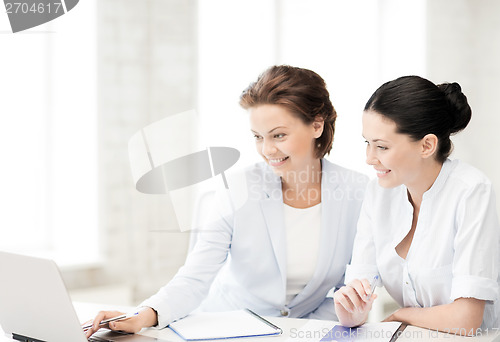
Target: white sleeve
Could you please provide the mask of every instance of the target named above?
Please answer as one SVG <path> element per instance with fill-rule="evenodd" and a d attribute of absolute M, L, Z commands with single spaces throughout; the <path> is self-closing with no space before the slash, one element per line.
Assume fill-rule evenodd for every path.
<path fill-rule="evenodd" d="M 450 299 L 454 300 L 461 297 L 470 297 L 485 300 L 498 300 L 499 294 L 498 276 L 500 257 L 500 228 L 496 212 L 496 206 L 494 193 L 491 184 L 479 183 L 461 200 L 457 210 L 457 230 L 454 242 L 453 278 Z"/>
<path fill-rule="evenodd" d="M 345 278 L 346 285 L 355 279 L 372 279 L 379 274 L 376 262 L 376 253 L 375 244 L 373 236 L 373 229 L 372 212 L 373 206 L 372 199 L 375 192 L 373 180 L 368 186 L 365 195 L 357 225 L 357 230 L 354 242 L 351 263 L 347 266 Z"/>
<path fill-rule="evenodd" d="M 230 249 L 233 225 L 233 212 L 230 216 L 225 209 L 214 214 L 219 219 L 213 220 L 198 233 L 197 242 L 193 249 L 189 254 L 184 265 L 179 270 L 172 280 L 155 294 L 139 305 L 153 308 L 157 312 L 158 320 L 157 327 L 162 328 L 174 321 L 185 316 L 198 307 L 207 295 L 210 287 L 218 272 L 225 262 Z M 219 192 L 217 196 L 217 209 L 227 206 L 228 198 Z"/>

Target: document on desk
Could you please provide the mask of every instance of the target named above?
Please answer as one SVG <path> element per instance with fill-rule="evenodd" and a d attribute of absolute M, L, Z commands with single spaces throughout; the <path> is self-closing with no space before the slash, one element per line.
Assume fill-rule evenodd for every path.
<path fill-rule="evenodd" d="M 202 312 L 190 314 L 184 318 L 170 324 L 168 327 L 186 341 L 194 341 L 213 340 L 233 338 L 254 337 L 263 336 L 280 335 L 283 330 L 250 310 L 240 310 L 224 312 Z"/>

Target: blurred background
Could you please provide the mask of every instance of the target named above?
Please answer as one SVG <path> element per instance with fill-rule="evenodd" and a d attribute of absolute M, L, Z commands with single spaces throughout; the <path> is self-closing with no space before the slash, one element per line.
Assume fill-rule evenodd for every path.
<path fill-rule="evenodd" d="M 6 14 L 0 13 L 0 111 L 1 119 L 0 150 L 2 157 L 0 203 L 0 249 L 44 256 L 57 261 L 73 300 L 114 305 L 136 305 L 170 280 L 186 257 L 190 235 L 176 228 L 171 202 L 166 195 L 146 195 L 137 191 L 131 175 L 127 149 L 129 139 L 144 126 L 177 113 L 193 109 L 198 113 L 198 122 L 177 132 L 180 141 L 201 140 L 209 146 L 231 146 L 241 151 L 238 167 L 258 161 L 245 113 L 238 105 L 239 94 L 264 70 L 272 64 L 288 64 L 314 70 L 325 79 L 338 115 L 335 143 L 328 160 L 373 176 L 372 169 L 365 165 L 364 140 L 361 135 L 361 114 L 365 103 L 376 88 L 384 82 L 403 75 L 418 74 L 435 82 L 460 82 L 473 110 L 473 118 L 467 129 L 452 139 L 456 148 L 452 156 L 470 163 L 483 171 L 494 182 L 496 191 L 500 195 L 500 160 L 495 144 L 499 124 L 500 66 L 500 2 L 493 0 L 202 0 L 82 0 L 72 11 L 54 21 L 24 32 L 12 34 Z M 380 319 L 394 308 L 394 303 L 382 292 L 372 319 Z"/>

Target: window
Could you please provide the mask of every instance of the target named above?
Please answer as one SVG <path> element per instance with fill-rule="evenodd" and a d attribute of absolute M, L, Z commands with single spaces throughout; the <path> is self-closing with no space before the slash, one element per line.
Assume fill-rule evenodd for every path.
<path fill-rule="evenodd" d="M 202 121 L 202 139 L 210 145 L 224 145 L 238 148 L 242 153 L 239 165 L 245 165 L 260 160 L 255 152 L 245 112 L 238 106 L 239 95 L 264 69 L 273 64 L 287 64 L 308 68 L 320 74 L 325 80 L 338 115 L 334 145 L 328 160 L 373 176 L 371 168 L 365 164 L 364 140 L 361 135 L 361 116 L 364 105 L 374 90 L 384 82 L 406 74 L 425 75 L 425 1 L 374 1 L 370 0 L 350 1 L 315 0 L 265 0 L 249 1 L 215 0 L 209 2 L 199 1 L 199 111 Z"/>
<path fill-rule="evenodd" d="M 1 128 L 0 141 L 2 161 L 0 176 L 2 183 L 0 194 L 0 249 L 52 257 L 60 264 L 88 261 L 79 258 L 97 258 L 97 158 L 97 140 L 95 0 L 86 0 L 78 4 L 73 10 L 53 21 L 30 30 L 11 34 L 7 16 L 1 15 L 0 24 L 2 53 L 0 57 L 0 95 Z"/>

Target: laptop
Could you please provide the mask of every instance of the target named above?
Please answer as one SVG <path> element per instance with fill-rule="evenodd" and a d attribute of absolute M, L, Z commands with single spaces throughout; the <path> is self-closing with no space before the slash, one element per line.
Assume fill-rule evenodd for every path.
<path fill-rule="evenodd" d="M 41 342 L 45 341 L 54 342 L 88 342 L 86 338 L 57 266 L 54 261 L 45 259 L 10 253 L 0 252 L 0 325 L 8 337 L 18 341 L 33 342 Z M 139 342 L 162 341 L 156 338 L 141 335 L 120 333 L 107 330 L 97 332 L 88 341 L 108 341 Z"/>

